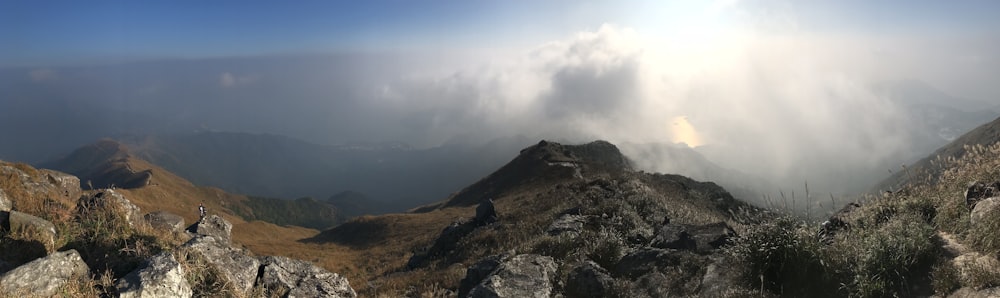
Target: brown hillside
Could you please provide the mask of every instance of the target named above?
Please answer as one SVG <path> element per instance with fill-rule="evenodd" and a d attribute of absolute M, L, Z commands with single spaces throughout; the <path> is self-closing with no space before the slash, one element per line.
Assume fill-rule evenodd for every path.
<path fill-rule="evenodd" d="M 1000 142 L 1000 117 L 968 132 L 924 158 L 896 172 L 875 186 L 874 193 L 886 190 L 897 190 L 908 184 L 928 182 L 934 183 L 942 173 L 945 168 L 944 162 L 937 162 L 938 159 L 956 159 L 966 154 L 968 146 L 988 146 Z"/>

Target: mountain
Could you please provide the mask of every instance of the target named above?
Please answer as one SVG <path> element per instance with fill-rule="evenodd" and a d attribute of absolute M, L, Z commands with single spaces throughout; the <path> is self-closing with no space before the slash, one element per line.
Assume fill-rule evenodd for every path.
<path fill-rule="evenodd" d="M 135 203 L 141 207 L 145 204 L 155 205 L 158 209 L 193 216 L 199 203 L 204 203 L 212 210 L 222 211 L 233 216 L 237 216 L 246 221 L 262 220 L 281 225 L 292 225 L 320 229 L 327 228 L 346 220 L 333 205 L 311 199 L 287 200 L 231 194 L 216 188 L 196 186 L 190 182 L 156 165 L 135 157 L 131 150 L 121 143 L 108 139 L 104 139 L 92 144 L 79 148 L 64 158 L 42 164 L 43 167 L 65 172 L 79 177 L 82 186 L 86 189 L 119 188 L 123 192 L 128 193 Z M 168 198 L 168 202 L 159 202 Z"/>
<path fill-rule="evenodd" d="M 951 142 L 939 148 L 929 155 L 915 162 L 901 170 L 897 170 L 887 178 L 876 184 L 872 191 L 877 192 L 888 190 L 896 190 L 908 184 L 926 182 L 934 183 L 946 168 L 945 164 L 940 160 L 945 159 L 955 159 L 961 157 L 969 151 L 970 147 L 987 146 L 1000 142 L 1000 117 L 965 133 Z"/>
<path fill-rule="evenodd" d="M 280 256 L 258 255 L 244 248 L 245 244 L 267 242 L 253 235 L 254 231 L 264 229 L 284 235 L 308 235 L 311 230 L 291 227 L 279 227 L 265 222 L 247 222 L 234 215 L 233 211 L 244 209 L 245 198 L 210 189 L 198 189 L 170 174 L 119 152 L 110 154 L 119 158 L 109 161 L 149 170 L 151 183 L 126 189 L 110 188 L 82 190 L 78 177 L 55 171 L 0 161 L 0 289 L 8 296 L 12 293 L 32 297 L 66 296 L 73 297 L 162 296 L 167 297 L 252 296 L 357 297 L 347 279 L 306 261 Z M 199 200 L 209 207 L 208 213 L 195 220 L 195 205 Z M 105 142 L 93 150 L 114 148 Z M 193 222 L 185 230 L 185 222 Z M 178 207 L 187 207 L 193 210 L 182 210 Z"/>
<path fill-rule="evenodd" d="M 415 209 L 409 213 L 359 217 L 300 242 L 304 245 L 344 247 L 369 252 L 367 262 L 381 264 L 368 270 L 369 284 L 394 285 L 390 288 L 363 290 L 358 294 L 400 296 L 424 294 L 443 290 L 458 291 L 460 296 L 471 291 L 492 291 L 488 289 L 475 289 L 499 265 L 514 274 L 495 277 L 494 281 L 511 278 L 513 283 L 523 283 L 534 293 L 578 295 L 591 280 L 577 280 L 573 275 L 555 274 L 555 269 L 598 271 L 596 287 L 608 286 L 613 274 L 617 291 L 629 296 L 660 288 L 662 295 L 687 295 L 717 293 L 712 290 L 698 290 L 726 278 L 705 280 L 704 271 L 722 252 L 717 248 L 734 234 L 730 224 L 757 217 L 759 210 L 735 199 L 715 183 L 696 181 L 682 176 L 637 172 L 615 145 L 601 141 L 578 145 L 569 145 L 543 141 L 519 151 L 516 157 L 494 172 L 442 201 Z M 646 279 L 683 269 L 684 275 L 653 285 Z M 613 295 L 608 287 L 603 292 L 591 295 Z M 528 294 L 520 292 L 506 292 L 515 296 Z M 682 241 L 671 237 L 682 235 Z M 641 263 L 656 264 L 637 267 Z"/>
<path fill-rule="evenodd" d="M 504 138 L 477 145 L 457 143 L 423 149 L 414 149 L 398 143 L 329 146 L 313 144 L 291 138 L 276 135 L 214 132 L 201 132 L 190 134 L 150 135 L 120 138 L 133 155 L 161 166 L 198 184 L 218 187 L 230 192 L 277 198 L 297 198 L 304 197 L 323 198 L 346 191 L 359 192 L 374 201 L 360 204 L 379 205 L 381 201 L 386 203 L 372 211 L 400 211 L 444 197 L 483 176 L 510 158 L 511 154 L 528 143 L 524 138 Z"/>

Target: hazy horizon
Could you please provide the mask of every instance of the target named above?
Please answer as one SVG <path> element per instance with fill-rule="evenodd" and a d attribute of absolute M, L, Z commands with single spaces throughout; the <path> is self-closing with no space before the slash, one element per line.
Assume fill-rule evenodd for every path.
<path fill-rule="evenodd" d="M 598 138 L 617 143 L 683 143 L 702 148 L 698 151 L 722 166 L 798 186 L 803 180 L 832 193 L 841 182 L 869 178 L 925 155 L 972 124 L 960 122 L 995 118 L 1000 100 L 1000 18 L 994 17 L 1000 6 L 992 1 L 949 3 L 931 1 L 885 2 L 858 1 L 814 2 L 780 1 L 555 1 L 539 3 L 494 1 L 370 2 L 307 1 L 288 5 L 258 2 L 170 2 L 162 3 L 42 1 L 0 3 L 0 114 L 4 118 L 0 146 L 21 147 L 17 154 L 27 155 L 53 138 L 77 144 L 91 137 L 124 133 L 176 132 L 196 129 L 281 134 L 321 144 L 369 142 L 402 142 L 427 148 L 460 139 L 481 142 L 515 135 L 582 142 Z M 647 170 L 670 169 L 669 161 L 639 160 Z M 942 120 L 929 119 L 922 107 L 943 113 Z"/>

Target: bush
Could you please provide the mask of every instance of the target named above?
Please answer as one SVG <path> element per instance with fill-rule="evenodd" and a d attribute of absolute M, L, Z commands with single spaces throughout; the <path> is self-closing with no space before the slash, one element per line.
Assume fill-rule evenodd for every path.
<path fill-rule="evenodd" d="M 938 253 L 939 247 L 934 241 L 935 231 L 920 215 L 908 212 L 899 214 L 891 218 L 883 225 L 877 228 L 853 230 L 834 244 L 836 266 L 847 276 L 846 286 L 852 296 L 869 297 L 884 297 L 906 292 L 909 286 L 923 273 L 928 271 Z"/>
<path fill-rule="evenodd" d="M 741 265 L 743 281 L 748 284 L 779 294 L 797 296 L 822 296 L 834 294 L 836 289 L 831 282 L 831 277 L 822 260 L 820 240 L 803 225 L 803 223 L 787 216 L 781 216 L 749 227 L 745 233 L 734 240 L 734 244 L 726 249 L 726 253 L 732 257 Z"/>

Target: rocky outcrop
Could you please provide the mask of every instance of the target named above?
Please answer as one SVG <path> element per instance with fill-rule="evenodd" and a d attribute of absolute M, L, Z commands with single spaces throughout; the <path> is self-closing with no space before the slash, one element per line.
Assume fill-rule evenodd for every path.
<path fill-rule="evenodd" d="M 5 213 L 7 217 L 4 228 L 13 231 L 19 230 L 26 231 L 30 231 L 40 238 L 35 239 L 43 243 L 46 247 L 51 248 L 54 244 L 56 233 L 55 227 L 51 222 L 36 216 L 16 211 L 11 211 L 9 212 L 0 212 L 1 213 Z"/>
<path fill-rule="evenodd" d="M 990 183 L 986 183 L 978 181 L 971 182 L 964 193 L 966 205 L 972 211 L 977 204 L 982 200 L 1000 195 L 1000 181 Z"/>
<path fill-rule="evenodd" d="M 99 189 L 101 190 L 91 191 L 81 197 L 77 207 L 77 215 L 85 216 L 95 210 L 106 210 L 110 208 L 117 211 L 120 211 L 126 221 L 131 226 L 136 226 L 140 217 L 140 209 L 120 193 L 112 189 Z"/>
<path fill-rule="evenodd" d="M 585 261 L 572 269 L 568 276 L 565 291 L 566 295 L 570 297 L 593 297 L 595 298 L 611 296 L 614 280 L 606 270 L 595 263 L 591 261 Z"/>
<path fill-rule="evenodd" d="M 6 293 L 26 293 L 37 296 L 52 296 L 56 294 L 56 290 L 73 278 L 82 277 L 89 273 L 89 269 L 75 249 L 62 252 L 57 252 L 18 267 L 0 276 L 0 285 Z"/>
<path fill-rule="evenodd" d="M 350 286 L 346 278 L 316 266 L 308 262 L 277 256 L 267 256 L 260 259 L 261 265 L 257 284 L 265 290 L 267 296 L 272 297 L 357 297 L 356 293 Z"/>
<path fill-rule="evenodd" d="M 155 228 L 165 230 L 177 232 L 183 231 L 185 224 L 184 218 L 178 215 L 165 211 L 156 211 L 144 215 L 143 217 L 145 221 Z"/>
<path fill-rule="evenodd" d="M 474 220 L 475 224 L 480 226 L 489 224 L 497 221 L 498 217 L 493 200 L 492 199 L 488 199 L 483 201 L 477 206 L 476 210 L 476 214 Z"/>
<path fill-rule="evenodd" d="M 668 249 L 691 250 L 701 253 L 706 253 L 717 249 L 728 242 L 729 239 L 735 236 L 735 232 L 724 222 L 719 222 L 715 223 L 703 225 L 666 224 L 656 233 L 650 244 L 652 247 Z"/>
<path fill-rule="evenodd" d="M 217 238 L 227 245 L 231 239 L 232 224 L 221 217 L 217 215 L 209 215 L 192 225 L 186 229 L 190 232 L 200 235 L 208 236 Z"/>
<path fill-rule="evenodd" d="M 475 263 L 467 268 L 465 277 L 460 282 L 458 297 L 466 297 L 472 289 L 476 286 L 492 273 L 503 261 L 507 260 L 511 256 L 504 254 L 499 255 L 493 255 L 485 258 Z"/>
<path fill-rule="evenodd" d="M 502 262 L 494 271 L 475 287 L 471 291 L 467 297 L 534 297 L 547 298 L 553 294 L 552 279 L 556 273 L 557 267 L 555 262 L 551 257 L 531 254 L 525 254 L 512 257 Z"/>
<path fill-rule="evenodd" d="M 670 249 L 648 248 L 641 248 L 636 251 L 626 255 L 619 261 L 615 267 L 615 275 L 633 278 L 637 278 L 650 272 L 662 270 L 678 266 L 682 261 L 682 252 Z"/>
<path fill-rule="evenodd" d="M 145 262 L 136 269 L 121 279 L 116 283 L 116 287 L 121 297 L 190 297 L 193 293 L 192 289 L 185 277 L 184 271 L 181 265 L 170 252 L 161 252 Z"/>
<path fill-rule="evenodd" d="M 974 206 L 970 215 L 971 224 L 976 225 L 980 223 L 987 216 L 992 212 L 1000 207 L 1000 197 L 992 197 L 990 198 L 982 199 Z"/>
<path fill-rule="evenodd" d="M 43 169 L 38 171 L 43 174 L 50 184 L 53 185 L 59 194 L 68 199 L 77 198 L 81 196 L 82 192 L 79 178 L 73 175 L 51 170 Z"/>
<path fill-rule="evenodd" d="M 256 258 L 248 256 L 245 252 L 229 246 L 228 241 L 224 241 L 217 237 L 203 235 L 194 238 L 185 243 L 181 248 L 201 255 L 205 260 L 221 272 L 235 289 L 243 293 L 247 293 L 252 290 L 256 279 L 260 263 Z"/>
<path fill-rule="evenodd" d="M 0 212 L 12 210 L 13 206 L 11 201 L 3 190 L 4 189 L 0 189 Z"/>
<path fill-rule="evenodd" d="M 579 235 L 583 228 L 587 218 L 581 215 L 568 214 L 564 214 L 557 218 L 547 227 L 546 232 L 547 233 L 552 236 L 557 236 L 565 234 L 575 237 Z"/>

